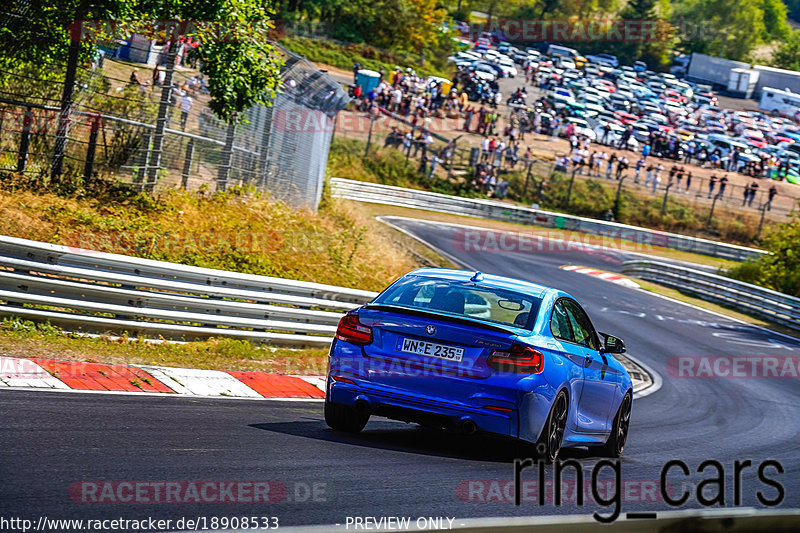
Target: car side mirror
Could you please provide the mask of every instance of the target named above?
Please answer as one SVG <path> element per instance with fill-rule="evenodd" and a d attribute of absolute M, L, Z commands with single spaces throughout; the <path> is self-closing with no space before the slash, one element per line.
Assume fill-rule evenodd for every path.
<path fill-rule="evenodd" d="M 604 339 L 603 346 L 601 349 L 601 353 L 621 354 L 626 352 L 626 348 L 625 344 L 623 340 L 617 337 L 601 332 L 600 334 Z"/>

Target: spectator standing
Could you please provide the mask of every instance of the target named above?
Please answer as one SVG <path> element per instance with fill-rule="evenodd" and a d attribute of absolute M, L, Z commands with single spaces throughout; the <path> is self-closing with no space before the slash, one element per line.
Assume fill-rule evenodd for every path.
<path fill-rule="evenodd" d="M 606 122 L 603 127 L 603 134 L 601 140 L 601 144 L 606 145 L 608 144 L 608 138 L 610 131 L 610 123 Z"/>
<path fill-rule="evenodd" d="M 608 155 L 605 151 L 601 151 L 597 156 L 597 157 L 594 161 L 594 169 L 596 174 L 600 177 L 600 169 L 603 162 L 608 160 Z"/>
<path fill-rule="evenodd" d="M 470 132 L 470 127 L 472 120 L 474 112 L 474 111 L 470 106 L 468 109 L 467 107 L 465 114 L 464 131 L 466 132 Z"/>
<path fill-rule="evenodd" d="M 617 158 L 617 157 L 616 153 L 612 153 L 607 162 L 606 175 L 606 179 L 611 179 L 612 170 L 615 162 L 616 162 Z"/>
<path fill-rule="evenodd" d="M 742 206 L 745 206 L 749 198 L 750 192 L 751 190 L 750 183 L 747 183 L 744 189 L 743 194 L 743 199 Z"/>
<path fill-rule="evenodd" d="M 686 188 L 685 193 L 688 194 L 691 186 L 692 178 L 692 173 L 693 172 L 689 171 L 686 176 Z"/>
<path fill-rule="evenodd" d="M 694 155 L 696 145 L 693 139 L 688 143 L 685 155 L 684 163 L 687 164 L 691 164 L 691 161 Z"/>
<path fill-rule="evenodd" d="M 616 180 L 620 180 L 624 171 L 628 168 L 628 161 L 627 157 L 623 154 L 619 159 L 617 163 L 616 176 Z"/>
<path fill-rule="evenodd" d="M 727 185 L 728 181 L 727 175 L 725 175 L 720 179 L 719 184 L 719 191 L 718 195 L 720 199 L 723 199 L 725 190 Z"/>
<path fill-rule="evenodd" d="M 714 191 L 717 181 L 717 177 L 713 173 L 710 177 L 709 186 L 708 199 L 710 199 Z"/>
<path fill-rule="evenodd" d="M 581 150 L 574 150 L 572 153 L 572 158 L 573 170 L 578 173 L 582 174 L 582 157 Z"/>
<path fill-rule="evenodd" d="M 437 164 L 441 162 L 442 161 L 437 154 L 434 153 L 433 157 L 431 158 L 431 162 L 430 169 L 428 175 L 427 174 L 428 179 L 432 179 L 434 176 L 435 171 Z"/>
<path fill-rule="evenodd" d="M 668 179 L 668 183 L 671 185 L 674 181 L 675 174 L 679 171 L 678 170 L 677 164 L 673 164 L 669 172 Z"/>
<path fill-rule="evenodd" d="M 656 170 L 651 183 L 652 190 L 651 191 L 653 195 L 655 195 L 657 191 L 658 185 L 660 183 L 661 179 L 659 175 L 660 173 L 659 167 L 660 165 L 656 166 Z"/>
<path fill-rule="evenodd" d="M 777 193 L 777 188 L 775 184 L 773 184 L 770 188 L 768 194 L 767 210 L 771 210 L 771 208 L 773 200 Z"/>
<path fill-rule="evenodd" d="M 530 146 L 528 146 L 523 156 L 523 160 L 526 170 L 531 165 L 533 160 L 532 156 L 532 152 Z"/>
<path fill-rule="evenodd" d="M 193 105 L 193 101 L 191 97 L 188 92 L 184 92 L 184 94 L 181 99 L 180 107 L 181 111 L 181 130 L 185 131 L 186 126 L 189 114 Z"/>
<path fill-rule="evenodd" d="M 754 181 L 751 185 L 750 196 L 748 202 L 748 207 L 752 207 L 752 204 L 758 191 L 759 185 L 758 183 Z"/>

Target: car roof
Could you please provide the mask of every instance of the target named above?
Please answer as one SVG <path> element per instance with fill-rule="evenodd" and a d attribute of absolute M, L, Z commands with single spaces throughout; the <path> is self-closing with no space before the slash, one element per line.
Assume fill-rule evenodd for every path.
<path fill-rule="evenodd" d="M 530 282 L 502 276 L 482 273 L 483 279 L 477 283 L 484 286 L 504 289 L 516 291 L 528 295 L 543 298 L 549 294 L 560 294 L 561 291 L 548 287 Z M 476 272 L 472 271 L 453 269 L 431 268 L 419 268 L 408 273 L 404 276 L 411 276 L 428 277 L 432 279 L 436 279 L 452 281 L 469 282 Z"/>

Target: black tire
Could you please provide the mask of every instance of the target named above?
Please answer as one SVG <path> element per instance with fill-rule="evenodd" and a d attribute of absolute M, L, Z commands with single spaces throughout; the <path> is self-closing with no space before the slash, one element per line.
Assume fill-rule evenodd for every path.
<path fill-rule="evenodd" d="M 599 448 L 600 456 L 613 458 L 618 458 L 622 455 L 627 438 L 629 428 L 632 402 L 631 392 L 627 392 L 616 415 L 612 432 L 605 444 Z"/>
<path fill-rule="evenodd" d="M 566 425 L 566 421 L 568 413 L 568 400 L 566 392 L 562 390 L 558 394 L 555 399 L 546 423 L 543 429 L 537 444 L 537 451 L 544 457 L 546 461 L 551 463 L 556 461 L 560 450 Z"/>
<path fill-rule="evenodd" d="M 335 430 L 351 433 L 358 433 L 365 427 L 370 417 L 369 413 L 361 412 L 354 407 L 329 402 L 325 402 L 324 412 L 326 424 L 331 428 Z"/>

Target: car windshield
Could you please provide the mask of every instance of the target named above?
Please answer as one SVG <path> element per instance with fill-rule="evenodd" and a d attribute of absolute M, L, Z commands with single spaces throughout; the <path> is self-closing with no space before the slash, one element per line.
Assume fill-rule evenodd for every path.
<path fill-rule="evenodd" d="M 373 303 L 402 307 L 476 319 L 506 325 L 531 329 L 537 317 L 541 301 L 539 297 L 478 283 L 433 279 L 427 277 L 409 276 L 394 284 L 376 298 Z"/>

